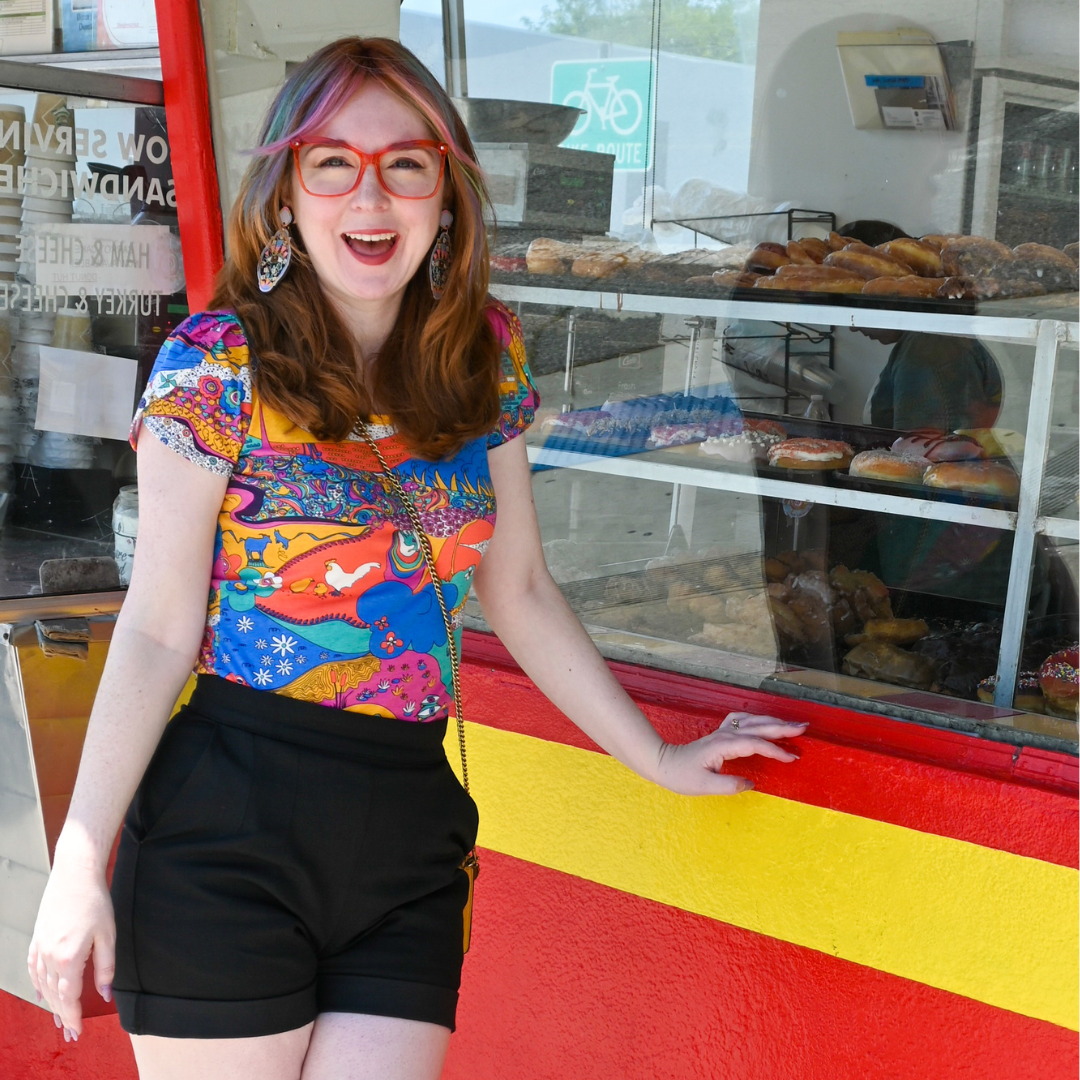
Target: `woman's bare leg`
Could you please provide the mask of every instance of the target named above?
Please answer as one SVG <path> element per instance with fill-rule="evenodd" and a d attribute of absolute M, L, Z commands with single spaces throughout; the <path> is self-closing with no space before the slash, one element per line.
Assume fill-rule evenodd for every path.
<path fill-rule="evenodd" d="M 451 1034 L 448 1028 L 433 1023 L 364 1014 L 323 1013 L 316 1020 L 302 1074 L 302 1080 L 436 1080 L 440 1077 Z"/>
<path fill-rule="evenodd" d="M 303 1027 L 282 1033 L 263 1037 L 226 1039 L 184 1039 L 149 1036 L 130 1036 L 141 1080 L 299 1080 L 310 1041 L 314 1025 L 309 1023 Z"/>

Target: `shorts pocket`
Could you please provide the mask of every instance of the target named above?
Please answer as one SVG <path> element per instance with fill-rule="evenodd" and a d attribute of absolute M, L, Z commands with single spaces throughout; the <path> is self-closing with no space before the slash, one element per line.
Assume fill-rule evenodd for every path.
<path fill-rule="evenodd" d="M 135 802 L 135 836 L 141 841 L 182 833 L 223 836 L 234 832 L 240 827 L 246 808 L 251 779 L 242 759 L 250 757 L 250 737 L 244 732 L 230 730 L 225 734 L 218 724 L 203 720 L 194 715 L 181 713 L 168 726 L 146 772 Z"/>
<path fill-rule="evenodd" d="M 456 809 L 450 819 L 452 823 L 452 834 L 456 842 L 461 844 L 463 853 L 467 853 L 473 849 L 477 837 L 479 816 L 477 806 L 471 794 L 467 792 L 447 761 L 445 774 L 446 782 L 451 789 L 452 804 Z"/>

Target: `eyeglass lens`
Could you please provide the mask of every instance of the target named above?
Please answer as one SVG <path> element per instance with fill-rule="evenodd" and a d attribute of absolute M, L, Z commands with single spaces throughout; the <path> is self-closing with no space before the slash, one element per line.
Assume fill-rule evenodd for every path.
<path fill-rule="evenodd" d="M 408 197 L 427 197 L 435 192 L 440 178 L 441 154 L 429 146 L 386 150 L 378 157 L 377 168 L 384 184 L 392 193 Z M 339 195 L 347 193 L 356 186 L 361 164 L 359 155 L 347 147 L 307 145 L 300 148 L 299 161 L 302 181 L 308 192 L 319 195 Z"/>

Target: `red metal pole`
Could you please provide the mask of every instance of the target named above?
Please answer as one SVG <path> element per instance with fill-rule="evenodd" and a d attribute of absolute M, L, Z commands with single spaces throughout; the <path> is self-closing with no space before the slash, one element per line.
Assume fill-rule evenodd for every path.
<path fill-rule="evenodd" d="M 155 0 L 166 112 L 189 308 L 194 312 L 205 309 L 212 295 L 214 278 L 223 261 L 224 243 L 217 172 L 213 148 L 206 54 L 198 0 Z"/>

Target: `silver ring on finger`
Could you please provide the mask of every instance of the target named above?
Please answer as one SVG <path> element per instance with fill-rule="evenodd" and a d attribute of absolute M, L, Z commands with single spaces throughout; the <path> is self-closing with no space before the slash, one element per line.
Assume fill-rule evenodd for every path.
<path fill-rule="evenodd" d="M 739 731 L 740 722 L 739 718 L 736 717 L 731 719 L 731 726 L 732 730 Z"/>

